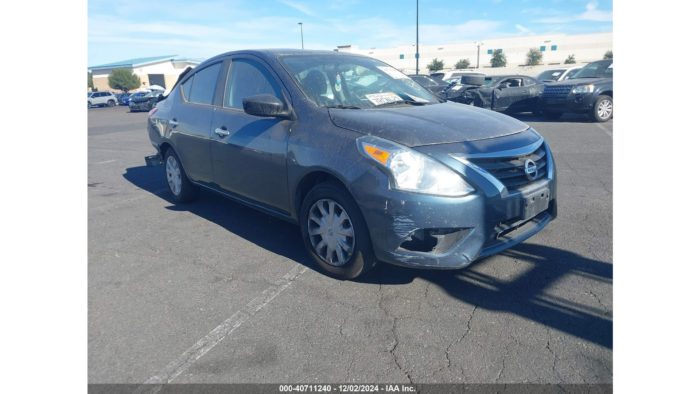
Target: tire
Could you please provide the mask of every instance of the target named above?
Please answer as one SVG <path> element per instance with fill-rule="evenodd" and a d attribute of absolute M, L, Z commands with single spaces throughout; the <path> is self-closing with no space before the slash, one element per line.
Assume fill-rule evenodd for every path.
<path fill-rule="evenodd" d="M 589 112 L 589 118 L 596 122 L 606 122 L 612 118 L 613 114 L 613 101 L 612 97 L 605 95 L 600 95 L 596 100 L 594 105 Z"/>
<path fill-rule="evenodd" d="M 485 77 L 481 75 L 465 75 L 467 76 L 462 76 L 460 82 L 461 83 L 465 85 L 470 85 L 481 86 L 483 85 L 485 81 Z"/>
<path fill-rule="evenodd" d="M 112 100 L 109 100 L 107 106 L 109 107 L 113 107 L 115 104 L 116 103 Z"/>
<path fill-rule="evenodd" d="M 338 279 L 344 280 L 356 278 L 371 270 L 377 263 L 366 223 L 362 214 L 354 199 L 346 189 L 334 182 L 323 182 L 313 187 L 306 196 L 302 205 L 300 214 L 302 235 L 307 251 L 320 269 L 329 276 Z M 340 220 L 326 227 L 327 222 L 323 220 L 323 213 L 329 213 L 326 217 Z M 328 253 L 327 241 L 332 242 L 340 249 L 340 256 L 335 249 Z M 310 230 L 318 233 L 310 235 Z M 331 263 L 328 262 L 327 256 L 330 256 Z M 345 235 L 350 232 L 352 236 Z M 332 209 L 333 215 L 329 215 Z M 326 255 L 322 259 L 321 254 Z"/>
<path fill-rule="evenodd" d="M 89 110 L 92 106 L 91 102 L 88 102 L 88 108 Z"/>
<path fill-rule="evenodd" d="M 170 192 L 170 196 L 178 203 L 186 204 L 196 200 L 199 195 L 200 190 L 199 187 L 192 183 L 186 174 L 178 157 L 171 147 L 166 153 L 164 159 L 164 173 Z"/>
<path fill-rule="evenodd" d="M 562 117 L 563 115 L 563 113 L 553 112 L 542 111 L 542 114 L 545 118 L 550 119 L 558 119 Z"/>

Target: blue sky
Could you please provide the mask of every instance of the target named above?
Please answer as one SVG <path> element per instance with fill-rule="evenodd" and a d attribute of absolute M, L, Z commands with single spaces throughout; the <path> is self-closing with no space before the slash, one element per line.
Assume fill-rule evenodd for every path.
<path fill-rule="evenodd" d="M 204 59 L 227 51 L 250 48 L 299 48 L 301 44 L 299 22 L 303 22 L 305 49 L 332 49 L 340 45 L 354 44 L 362 48 L 394 46 L 415 43 L 415 0 L 230 0 L 226 1 L 160 0 L 135 1 L 131 0 L 88 0 L 88 66 L 141 57 L 176 54 L 185 57 Z M 612 31 L 612 1 L 573 0 L 420 0 L 420 43 L 437 44 L 526 35 L 553 33 L 580 34 Z"/>

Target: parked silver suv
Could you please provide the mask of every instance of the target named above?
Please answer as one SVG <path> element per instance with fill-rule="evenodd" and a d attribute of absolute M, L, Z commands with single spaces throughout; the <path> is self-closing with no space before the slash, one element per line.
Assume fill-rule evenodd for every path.
<path fill-rule="evenodd" d="M 111 107 L 115 106 L 118 102 L 117 97 L 113 93 L 109 92 L 88 92 L 88 109 L 95 105 L 100 106 L 107 106 Z"/>

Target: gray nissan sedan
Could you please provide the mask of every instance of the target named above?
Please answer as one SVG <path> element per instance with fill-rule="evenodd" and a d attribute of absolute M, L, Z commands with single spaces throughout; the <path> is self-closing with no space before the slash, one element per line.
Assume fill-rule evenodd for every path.
<path fill-rule="evenodd" d="M 274 50 L 245 50 L 218 55 L 183 73 L 170 94 L 149 113 L 148 134 L 158 154 L 146 159 L 151 164 L 162 163 L 173 201 L 184 204 L 195 200 L 202 187 L 277 217 L 299 224 L 307 250 L 322 272 L 339 279 L 356 278 L 369 270 L 379 261 L 415 268 L 452 269 L 464 268 L 476 260 L 514 246 L 541 230 L 557 216 L 555 163 L 548 145 L 534 129 L 511 117 L 491 111 L 440 100 L 398 70 L 378 60 L 354 54 L 325 51 Z"/>

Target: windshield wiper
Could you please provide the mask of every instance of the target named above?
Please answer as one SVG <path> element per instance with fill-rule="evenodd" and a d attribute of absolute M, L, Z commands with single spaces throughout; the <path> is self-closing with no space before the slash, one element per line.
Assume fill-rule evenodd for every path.
<path fill-rule="evenodd" d="M 420 102 L 408 100 L 398 100 L 400 101 L 396 101 L 384 103 L 376 105 L 375 104 L 375 108 L 377 107 L 394 105 L 401 104 L 407 104 L 419 106 L 430 104 L 428 103 Z"/>
<path fill-rule="evenodd" d="M 335 106 L 327 106 L 324 108 L 335 109 L 362 109 L 360 108 L 355 106 L 337 105 Z"/>

